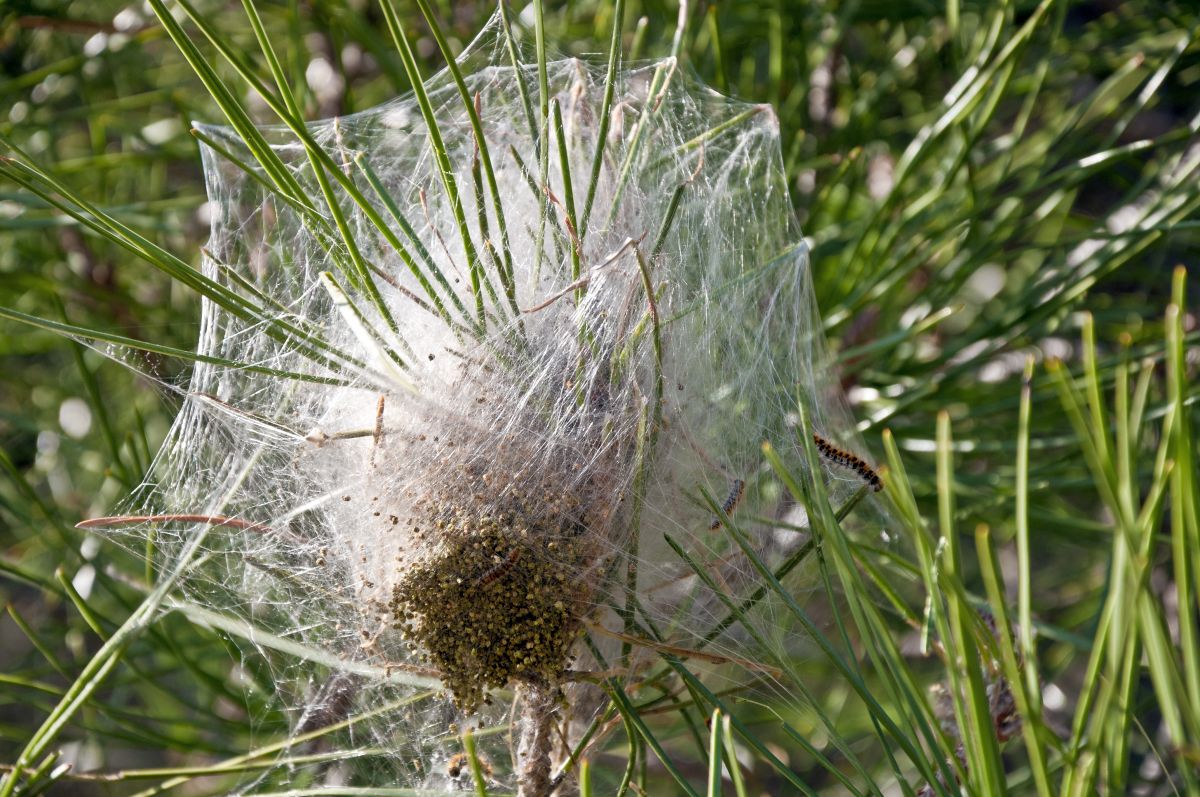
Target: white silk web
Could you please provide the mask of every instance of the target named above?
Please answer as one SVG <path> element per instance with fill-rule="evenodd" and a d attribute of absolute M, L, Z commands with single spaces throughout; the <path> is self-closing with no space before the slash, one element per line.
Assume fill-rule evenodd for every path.
<path fill-rule="evenodd" d="M 453 789 L 467 782 L 458 729 L 475 724 L 493 785 L 532 791 L 530 761 L 560 763 L 605 702 L 599 684 L 610 675 L 629 687 L 662 670 L 661 653 L 674 653 L 714 687 L 771 679 L 770 668 L 720 598 L 666 542 L 672 538 L 738 604 L 762 583 L 718 523 L 706 494 L 724 505 L 770 566 L 778 566 L 805 543 L 805 516 L 763 460 L 760 444 L 770 440 L 790 468 L 803 468 L 795 423 L 800 404 L 830 439 L 845 439 L 851 428 L 823 348 L 805 247 L 790 208 L 775 119 L 770 107 L 736 102 L 694 82 L 669 59 L 619 69 L 608 104 L 603 67 L 565 58 L 546 64 L 551 115 L 542 125 L 537 73 L 493 22 L 459 60 L 490 158 L 483 160 L 462 94 L 448 72 L 427 81 L 426 90 L 450 169 L 445 177 L 416 98 L 409 96 L 349 117 L 313 123 L 307 130 L 330 160 L 319 167 L 296 135 L 283 129 L 261 129 L 269 159 L 229 128 L 204 127 L 204 164 L 214 217 L 203 269 L 229 296 L 205 301 L 196 371 L 138 510 L 175 519 L 154 523 L 157 557 L 173 567 L 202 533 L 174 607 L 227 632 L 267 665 L 280 701 L 293 712 L 294 756 L 324 729 L 343 722 L 338 760 L 287 770 L 295 780 Z M 802 638 L 768 597 L 747 613 L 763 639 L 785 648 Z M 852 472 L 829 473 L 835 506 L 862 486 Z M 524 707 L 510 713 L 515 687 Z"/>

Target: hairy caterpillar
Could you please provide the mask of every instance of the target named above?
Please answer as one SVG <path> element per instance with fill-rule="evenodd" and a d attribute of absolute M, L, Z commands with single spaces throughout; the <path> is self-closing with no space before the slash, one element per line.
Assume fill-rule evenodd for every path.
<path fill-rule="evenodd" d="M 731 490 L 721 507 L 726 516 L 731 516 L 740 502 L 744 494 L 745 488 L 745 482 L 740 479 L 735 479 L 732 484 Z M 722 522 L 719 517 L 714 516 L 710 524 L 709 529 L 714 531 L 720 528 Z"/>
<path fill-rule="evenodd" d="M 462 773 L 463 769 L 469 764 L 467 757 L 464 753 L 456 753 L 449 761 L 447 767 L 447 773 L 451 779 L 458 779 Z"/>
<path fill-rule="evenodd" d="M 869 466 L 865 461 L 848 451 L 838 448 L 815 432 L 813 436 L 814 442 L 820 454 L 833 463 L 853 470 L 877 492 L 881 490 L 883 486 L 882 481 L 876 471 Z"/>
<path fill-rule="evenodd" d="M 476 581 L 474 586 L 478 588 L 485 587 L 495 581 L 507 572 L 516 562 L 520 555 L 520 548 L 513 548 L 504 560 L 494 565 L 482 574 Z"/>

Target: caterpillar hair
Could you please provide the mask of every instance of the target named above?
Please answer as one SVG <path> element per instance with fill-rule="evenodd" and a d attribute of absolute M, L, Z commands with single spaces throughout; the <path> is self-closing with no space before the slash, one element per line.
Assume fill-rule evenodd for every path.
<path fill-rule="evenodd" d="M 731 516 L 740 502 L 744 494 L 745 488 L 745 482 L 740 479 L 734 479 L 730 492 L 721 507 L 726 516 Z M 722 524 L 720 517 L 714 516 L 710 524 L 710 530 L 714 531 L 720 528 Z"/>
<path fill-rule="evenodd" d="M 482 588 L 492 583 L 498 579 L 514 566 L 520 555 L 520 548 L 513 548 L 509 553 L 505 559 L 499 562 L 483 573 L 476 581 L 474 585 L 477 588 Z"/>
<path fill-rule="evenodd" d="M 819 453 L 831 462 L 854 471 L 876 492 L 882 490 L 883 484 L 877 472 L 862 459 L 850 452 L 837 447 L 819 435 L 814 432 L 813 439 Z"/>

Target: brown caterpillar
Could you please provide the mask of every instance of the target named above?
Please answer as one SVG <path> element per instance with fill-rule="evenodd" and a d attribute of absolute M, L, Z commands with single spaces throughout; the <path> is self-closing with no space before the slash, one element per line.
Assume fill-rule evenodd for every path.
<path fill-rule="evenodd" d="M 721 507 L 726 516 L 731 516 L 736 509 L 744 494 L 745 488 L 745 481 L 738 479 L 734 479 L 730 492 Z M 720 528 L 722 524 L 720 517 L 714 516 L 709 527 L 710 531 L 714 531 Z"/>
<path fill-rule="evenodd" d="M 883 483 L 877 472 L 873 469 L 862 459 L 850 452 L 837 447 L 819 435 L 814 432 L 813 436 L 814 442 L 820 454 L 833 463 L 854 471 L 877 492 L 882 489 Z"/>
<path fill-rule="evenodd" d="M 474 585 L 477 588 L 483 588 L 497 580 L 515 565 L 520 555 L 520 548 L 513 548 L 504 560 L 494 565 L 482 574 L 476 581 Z"/>
<path fill-rule="evenodd" d="M 449 761 L 447 765 L 447 775 L 452 779 L 457 780 L 468 772 L 470 768 L 470 760 L 466 754 L 461 752 L 454 755 Z M 490 763 L 480 755 L 477 759 L 480 766 L 481 773 L 486 777 L 490 778 L 493 771 Z"/>

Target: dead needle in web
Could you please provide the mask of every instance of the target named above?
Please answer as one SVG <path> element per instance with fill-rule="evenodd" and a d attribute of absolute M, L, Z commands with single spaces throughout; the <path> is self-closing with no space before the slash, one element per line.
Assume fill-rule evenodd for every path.
<path fill-rule="evenodd" d="M 154 515 L 127 515 L 92 518 L 77 523 L 75 528 L 84 529 L 112 528 L 149 523 L 170 522 L 199 523 L 259 532 L 269 532 L 271 528 L 264 524 L 218 515 L 192 514 L 158 514 Z"/>
<path fill-rule="evenodd" d="M 765 673 L 777 679 L 782 678 L 783 674 L 781 670 L 773 666 L 734 656 L 724 656 L 659 642 L 611 630 L 597 623 L 585 622 L 586 627 L 595 633 L 655 651 L 684 658 L 693 658 L 716 664 L 733 664 L 750 671 Z"/>
<path fill-rule="evenodd" d="M 386 396 L 382 394 L 378 398 L 376 414 L 375 425 L 373 433 L 373 443 L 369 461 L 372 468 L 375 464 L 375 454 L 381 438 L 383 434 L 383 424 Z"/>
<path fill-rule="evenodd" d="M 282 433 L 293 438 L 302 439 L 303 435 L 288 427 L 260 416 L 235 407 L 210 394 L 202 392 L 189 393 L 189 398 L 214 407 L 219 410 L 233 415 L 254 425 L 270 431 Z"/>
<path fill-rule="evenodd" d="M 307 442 L 319 447 L 331 441 L 337 441 L 357 439 L 371 437 L 377 440 L 386 434 L 386 430 L 379 428 L 349 430 L 330 434 L 315 426 L 304 438 Z"/>
<path fill-rule="evenodd" d="M 428 228 L 432 231 L 453 271 L 461 277 L 462 272 L 438 226 L 431 215 L 425 190 L 423 188 L 418 191 L 419 202 L 423 212 Z"/>
<path fill-rule="evenodd" d="M 612 253 L 602 262 L 591 269 L 588 274 L 573 282 L 537 305 L 527 308 L 522 308 L 522 312 L 528 314 L 534 313 L 544 309 L 563 297 L 589 284 L 592 278 L 603 269 L 614 263 L 630 248 L 636 248 L 645 237 L 645 232 L 638 238 L 627 238 L 619 248 Z"/>

